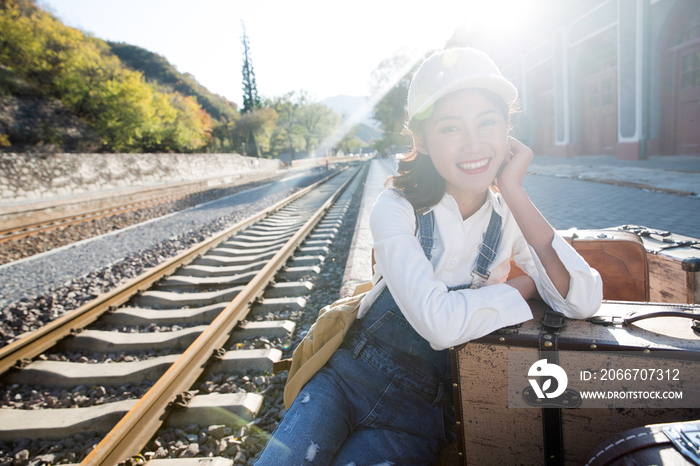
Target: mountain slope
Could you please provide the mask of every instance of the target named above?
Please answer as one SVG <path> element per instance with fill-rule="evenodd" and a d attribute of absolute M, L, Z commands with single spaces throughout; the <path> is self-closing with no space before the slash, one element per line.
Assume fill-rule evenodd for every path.
<path fill-rule="evenodd" d="M 133 70 L 142 72 L 147 81 L 155 83 L 165 88 L 170 92 L 177 91 L 187 96 L 194 96 L 198 102 L 216 121 L 230 121 L 236 119 L 237 108 L 236 104 L 219 95 L 213 93 L 197 82 L 193 76 L 188 73 L 181 73 L 163 57 L 140 47 L 124 43 L 107 42 L 113 52 L 123 64 Z"/>
<path fill-rule="evenodd" d="M 357 125 L 361 128 L 354 134 L 360 139 L 366 143 L 371 144 L 371 142 L 382 137 L 383 133 L 375 128 L 364 123 L 360 123 Z"/>
<path fill-rule="evenodd" d="M 322 99 L 320 103 L 324 104 L 335 111 L 339 115 L 342 117 L 343 115 L 352 116 L 366 105 L 367 98 L 362 96 L 357 96 L 340 95 Z M 372 119 L 372 107 L 367 107 L 359 116 L 359 120 L 355 123 L 361 123 L 374 128 L 379 128 L 378 123 Z"/>
<path fill-rule="evenodd" d="M 196 96 L 185 96 L 178 92 L 162 92 L 165 87 L 146 82 L 142 73 L 130 69 L 115 56 L 106 42 L 67 26 L 29 0 L 0 0 L 0 64 L 4 67 L 0 77 L 0 97 L 3 101 L 3 121 L 0 130 L 0 144 L 5 151 L 28 144 L 54 145 L 57 149 L 78 148 L 82 134 L 87 134 L 85 124 L 98 138 L 96 150 L 142 152 L 174 151 L 189 152 L 201 150 L 211 141 L 212 123 L 210 115 L 198 102 Z M 226 112 L 235 117 L 235 110 L 227 103 L 220 106 L 220 117 Z M 183 80 L 203 97 L 209 97 L 196 87 L 196 82 L 191 78 Z"/>

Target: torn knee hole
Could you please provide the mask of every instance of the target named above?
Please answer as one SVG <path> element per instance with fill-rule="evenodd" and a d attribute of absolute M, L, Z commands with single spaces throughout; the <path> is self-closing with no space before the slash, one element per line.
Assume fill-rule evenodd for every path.
<path fill-rule="evenodd" d="M 317 444 L 312 441 L 310 445 L 307 450 L 306 459 L 305 457 L 306 461 L 310 462 L 314 461 L 315 458 L 319 450 L 319 448 L 318 444 Z"/>

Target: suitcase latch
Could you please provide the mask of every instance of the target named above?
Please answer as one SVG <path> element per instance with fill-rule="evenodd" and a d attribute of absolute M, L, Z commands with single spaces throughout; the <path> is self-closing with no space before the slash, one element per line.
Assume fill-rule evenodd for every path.
<path fill-rule="evenodd" d="M 624 318 L 620 316 L 594 316 L 586 320 L 588 320 L 591 323 L 598 325 L 606 326 L 617 325 L 622 325 L 624 322 Z"/>
<path fill-rule="evenodd" d="M 552 310 L 547 310 L 540 321 L 543 326 L 556 329 L 560 329 L 566 326 L 566 321 L 564 315 L 560 313 L 556 312 Z"/>

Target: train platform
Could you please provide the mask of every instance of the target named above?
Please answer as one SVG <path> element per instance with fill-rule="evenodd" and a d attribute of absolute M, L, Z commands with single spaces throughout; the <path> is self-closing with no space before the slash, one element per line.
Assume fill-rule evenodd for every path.
<path fill-rule="evenodd" d="M 366 180 L 361 204 L 343 278 L 343 283 L 340 290 L 340 297 L 351 296 L 356 286 L 370 280 L 372 275 L 371 262 L 371 252 L 373 243 L 369 225 L 369 214 L 380 193 L 385 189 L 384 184 L 387 177 L 395 172 L 395 164 L 392 159 L 384 158 L 376 158 L 371 160 L 370 167 Z"/>
<path fill-rule="evenodd" d="M 618 160 L 614 156 L 600 155 L 592 156 L 576 156 L 568 158 L 560 158 L 548 156 L 535 156 L 530 166 L 530 172 L 538 175 L 562 177 L 617 185 L 634 187 L 683 196 L 698 197 L 700 193 L 700 156 L 652 156 L 646 160 Z"/>

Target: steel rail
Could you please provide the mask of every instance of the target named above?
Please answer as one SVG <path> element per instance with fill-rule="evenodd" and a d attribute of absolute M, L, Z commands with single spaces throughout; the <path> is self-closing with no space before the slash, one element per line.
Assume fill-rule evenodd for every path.
<path fill-rule="evenodd" d="M 247 315 L 249 308 L 258 297 L 262 296 L 265 289 L 289 258 L 304 240 L 360 170 L 358 168 L 272 258 L 251 281 L 226 307 L 210 325 L 188 348 L 155 384 L 103 439 L 82 462 L 80 466 L 94 466 L 99 465 L 112 466 L 139 454 L 164 421 L 172 402 L 177 395 L 189 389 L 204 370 L 214 351 L 223 346 L 236 324 Z"/>
<path fill-rule="evenodd" d="M 47 221 L 43 221 L 6 229 L 0 229 L 0 243 L 11 241 L 38 234 L 42 232 L 54 230 L 59 228 L 132 211 L 152 206 L 175 201 L 185 198 L 189 196 L 202 193 L 216 189 L 225 189 L 241 185 L 242 183 L 233 182 L 222 185 L 209 188 L 193 189 L 186 190 L 183 194 L 169 194 L 117 205 L 101 209 L 96 209 Z M 272 177 L 266 176 L 252 181 L 261 181 Z"/>
<path fill-rule="evenodd" d="M 181 195 L 170 195 L 152 199 L 123 204 L 103 209 L 98 209 L 67 216 L 44 222 L 39 222 L 5 230 L 0 230 L 0 243 L 6 242 L 67 226 L 128 212 L 142 208 L 174 201 L 184 198 L 200 191 L 194 191 Z"/>
<path fill-rule="evenodd" d="M 74 310 L 0 349 L 0 375 L 16 365 L 21 366 L 22 361 L 34 358 L 53 346 L 61 339 L 87 326 L 106 312 L 123 304 L 136 294 L 147 289 L 153 284 L 165 276 L 171 275 L 177 268 L 190 262 L 200 255 L 219 244 L 233 234 L 270 215 L 341 172 L 338 171 L 284 199 L 263 211 L 232 226 L 211 238 L 194 246 L 113 290 Z"/>

